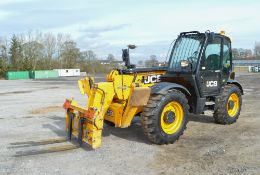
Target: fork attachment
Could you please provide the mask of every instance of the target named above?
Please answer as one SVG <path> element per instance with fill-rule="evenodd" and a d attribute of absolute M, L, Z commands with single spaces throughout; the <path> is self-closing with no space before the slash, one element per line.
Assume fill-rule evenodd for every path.
<path fill-rule="evenodd" d="M 114 96 L 113 86 L 113 82 L 108 82 L 95 84 L 93 78 L 87 77 L 87 78 L 79 80 L 78 83 L 81 94 L 87 94 L 88 98 L 86 107 L 82 107 L 77 104 L 77 102 L 72 99 L 66 99 L 63 106 L 66 111 L 66 128 L 68 135 L 68 139 L 70 139 L 74 136 L 77 137 L 78 143 L 81 145 L 83 142 L 88 144 L 94 149 L 95 149 L 101 146 L 102 133 L 104 120 L 104 116 L 108 108 L 111 103 Z"/>

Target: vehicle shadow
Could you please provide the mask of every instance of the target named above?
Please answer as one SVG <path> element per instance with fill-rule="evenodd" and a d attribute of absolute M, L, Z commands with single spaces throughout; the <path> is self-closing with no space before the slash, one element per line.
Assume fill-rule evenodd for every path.
<path fill-rule="evenodd" d="M 49 129 L 59 137 L 66 138 L 67 142 L 69 142 L 73 144 L 75 146 L 79 147 L 78 143 L 76 139 L 77 138 L 73 138 L 70 140 L 67 139 L 67 133 L 65 129 L 66 127 L 65 119 L 64 117 L 56 116 L 49 116 L 51 117 L 47 117 L 53 120 L 55 121 L 52 123 L 47 124 L 43 124 L 44 129 L 45 128 L 47 128 Z M 85 144 L 81 145 L 80 147 L 86 151 L 89 151 L 93 150 L 89 145 Z"/>
<path fill-rule="evenodd" d="M 105 124 L 103 135 L 104 136 L 114 135 L 114 136 L 127 140 L 136 141 L 141 143 L 152 144 L 146 137 L 144 134 L 139 117 L 135 117 L 131 125 L 127 128 L 116 128 L 112 126 L 106 125 Z M 203 123 L 209 123 L 207 124 L 214 123 L 214 119 L 213 116 L 207 115 L 195 115 L 193 114 L 188 117 L 188 121 Z"/>
<path fill-rule="evenodd" d="M 152 144 L 151 143 L 146 137 L 144 134 L 141 124 L 140 117 L 136 116 L 133 120 L 131 124 L 132 125 L 127 128 L 116 128 L 113 126 L 109 126 L 111 125 L 104 124 L 104 129 L 102 135 L 103 137 L 107 137 L 111 135 L 127 140 L 132 141 L 148 144 Z M 57 136 L 62 137 L 66 137 L 67 135 L 66 131 L 65 130 L 65 119 L 62 117 L 56 116 L 52 116 L 48 118 L 50 118 L 54 120 L 54 122 L 49 124 L 44 124 L 43 127 L 49 129 L 57 135 Z M 188 117 L 188 121 L 203 123 L 214 123 L 214 119 L 212 116 L 208 115 L 196 115 L 192 114 Z"/>
<path fill-rule="evenodd" d="M 110 126 L 105 124 L 103 135 L 105 137 L 111 135 L 127 140 L 132 141 L 149 144 L 151 144 L 145 136 L 142 128 L 140 119 L 139 117 L 135 117 L 132 122 L 130 127 L 126 128 L 115 128 L 114 126 Z"/>
<path fill-rule="evenodd" d="M 198 115 L 192 114 L 188 117 L 188 121 L 190 121 L 202 123 L 215 123 L 213 116 L 209 115 L 197 114 Z"/>
<path fill-rule="evenodd" d="M 102 135 L 103 137 L 107 137 L 111 135 L 127 140 L 133 141 L 150 144 L 150 143 L 145 136 L 142 129 L 140 119 L 139 117 L 135 117 L 131 125 L 127 128 L 115 128 L 114 126 L 110 126 L 106 124 L 104 124 L 104 129 Z M 46 124 L 43 124 L 43 127 L 46 128 L 50 129 L 53 132 L 58 136 L 61 137 L 66 137 L 67 135 L 66 131 L 65 130 L 65 118 L 57 116 L 52 116 L 47 118 L 49 118 L 55 121 L 54 122 Z"/>
<path fill-rule="evenodd" d="M 58 136 L 61 137 L 66 137 L 67 135 L 65 131 L 65 119 L 64 117 L 60 117 L 55 115 L 53 116 L 47 117 L 50 119 L 55 120 L 51 123 L 41 125 L 44 127 L 42 128 L 47 128 L 49 129 Z"/>
<path fill-rule="evenodd" d="M 49 118 L 55 121 L 54 122 L 47 124 L 42 124 L 43 128 L 46 128 L 50 130 L 57 135 L 57 137 L 44 139 L 42 140 L 29 140 L 27 141 L 10 143 L 10 145 L 8 148 L 16 151 L 13 157 L 20 157 L 37 155 L 51 153 L 60 152 L 78 149 L 79 148 L 83 149 L 86 151 L 90 151 L 93 149 L 86 144 L 81 145 L 83 146 L 79 146 L 79 145 L 74 137 L 71 141 L 67 139 L 67 134 L 65 130 L 65 120 L 63 117 L 55 116 L 51 116 L 47 118 Z"/>

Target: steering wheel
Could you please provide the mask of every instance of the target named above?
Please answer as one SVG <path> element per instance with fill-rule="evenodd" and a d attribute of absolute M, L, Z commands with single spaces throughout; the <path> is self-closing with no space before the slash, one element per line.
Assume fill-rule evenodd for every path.
<path fill-rule="evenodd" d="M 192 63 L 198 58 L 196 57 L 198 53 L 198 51 L 195 51 L 191 56 L 186 59 Z"/>
<path fill-rule="evenodd" d="M 192 57 L 188 57 L 187 60 L 192 63 L 193 63 L 196 58 L 197 57 L 190 56 Z"/>

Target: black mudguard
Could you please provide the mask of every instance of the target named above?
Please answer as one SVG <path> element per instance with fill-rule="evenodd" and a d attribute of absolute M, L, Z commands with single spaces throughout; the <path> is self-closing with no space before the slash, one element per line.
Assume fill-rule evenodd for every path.
<path fill-rule="evenodd" d="M 156 84 L 152 86 L 151 87 L 151 94 L 165 94 L 169 91 L 168 90 L 172 89 L 176 89 L 180 91 L 186 95 L 187 96 L 191 96 L 190 92 L 183 86 L 175 83 L 165 82 L 161 82 Z"/>
<path fill-rule="evenodd" d="M 242 95 L 244 95 L 243 89 L 241 84 L 236 80 L 232 79 L 228 79 L 227 84 L 233 84 L 237 86 L 238 86 L 241 91 Z"/>

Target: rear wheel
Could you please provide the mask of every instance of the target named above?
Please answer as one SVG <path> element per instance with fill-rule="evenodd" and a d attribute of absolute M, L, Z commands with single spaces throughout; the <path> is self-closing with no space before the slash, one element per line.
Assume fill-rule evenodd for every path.
<path fill-rule="evenodd" d="M 163 95 L 151 95 L 151 96 L 141 115 L 141 120 L 144 132 L 148 139 L 152 142 L 158 144 L 167 144 L 172 143 L 178 139 L 183 133 L 186 128 L 188 113 L 189 108 L 187 100 L 184 94 L 177 90 L 170 90 L 167 94 Z"/>
<path fill-rule="evenodd" d="M 241 92 L 239 88 L 235 85 L 231 84 L 227 84 L 229 85 L 226 85 L 221 95 L 216 101 L 216 107 L 213 115 L 215 119 L 216 123 L 225 124 L 231 124 L 235 122 L 238 118 L 239 117 L 242 104 Z"/>

